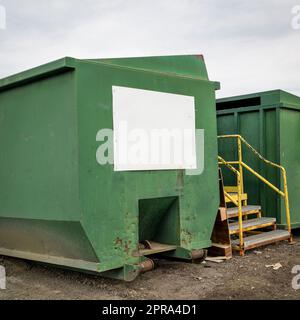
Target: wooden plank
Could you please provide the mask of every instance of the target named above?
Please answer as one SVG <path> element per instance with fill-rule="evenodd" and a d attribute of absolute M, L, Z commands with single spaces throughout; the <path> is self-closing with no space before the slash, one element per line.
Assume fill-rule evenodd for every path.
<path fill-rule="evenodd" d="M 229 244 L 224 245 L 226 244 L 213 243 L 211 248 L 209 249 L 209 253 L 210 255 L 215 257 L 216 256 L 222 256 L 227 258 L 227 259 L 232 257 L 232 251 L 231 244 L 227 245 Z"/>
<path fill-rule="evenodd" d="M 221 169 L 219 167 L 219 187 L 220 201 L 220 205 L 216 219 L 211 239 L 212 241 L 212 247 L 208 249 L 208 253 L 213 256 L 225 256 L 230 259 L 232 256 L 231 241 L 229 233 L 229 229 L 227 217 L 226 203 L 224 191 L 224 187 L 222 173 Z"/>
<path fill-rule="evenodd" d="M 224 256 L 219 256 L 217 257 L 208 257 L 204 260 L 207 261 L 217 263 L 221 263 L 229 259 Z"/>
<path fill-rule="evenodd" d="M 227 219 L 227 211 L 226 207 L 221 207 L 219 208 L 220 212 L 220 217 L 221 221 L 226 221 Z"/>

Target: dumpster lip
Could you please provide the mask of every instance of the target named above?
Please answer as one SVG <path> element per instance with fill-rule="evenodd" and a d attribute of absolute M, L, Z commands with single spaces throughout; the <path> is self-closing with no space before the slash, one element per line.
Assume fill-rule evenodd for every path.
<path fill-rule="evenodd" d="M 216 100 L 217 110 L 218 113 L 229 112 L 233 110 L 243 110 L 254 108 L 252 109 L 264 108 L 272 106 L 277 106 L 281 108 L 294 109 L 300 109 L 300 96 L 297 95 L 282 89 L 276 89 L 274 90 L 264 91 L 252 93 L 223 97 Z M 266 103 L 261 101 L 261 102 L 255 105 L 244 106 L 236 107 L 230 107 L 223 109 L 218 109 L 218 104 L 227 103 L 233 103 L 245 100 L 252 99 L 262 98 L 269 95 L 278 95 L 277 101 Z M 293 98 L 298 100 L 296 101 L 298 102 L 282 99 L 282 98 L 283 95 L 288 95 Z"/>
<path fill-rule="evenodd" d="M 220 98 L 217 99 L 217 103 L 228 102 L 242 100 L 252 98 L 258 98 L 265 94 L 275 93 L 279 93 L 283 91 L 279 89 L 275 89 L 275 90 L 266 91 L 256 92 L 252 92 L 244 94 L 228 96 Z"/>
<path fill-rule="evenodd" d="M 173 55 L 153 55 L 139 56 L 119 57 L 105 58 L 81 59 L 78 61 L 84 62 L 101 64 L 119 68 L 124 69 L 133 70 L 137 70 L 146 72 L 162 74 L 168 76 L 198 80 L 201 80 L 211 82 L 216 82 L 210 80 L 208 74 L 203 54 L 175 54 Z M 188 71 L 182 68 L 180 73 L 178 70 L 161 70 L 160 68 L 134 65 L 125 64 L 120 61 L 133 61 L 141 59 L 146 61 L 152 58 L 153 62 L 160 59 L 168 59 L 168 58 L 172 59 L 189 58 L 196 58 L 197 60 L 201 60 L 204 64 L 205 70 L 204 74 L 192 74 Z M 178 61 L 178 65 L 181 65 L 180 61 Z"/>
<path fill-rule="evenodd" d="M 65 72 L 75 70 L 75 59 L 70 57 L 65 57 L 37 67 L 15 74 L 11 76 L 0 79 L 0 92 L 13 87 L 24 84 L 44 78 L 57 74 Z"/>
<path fill-rule="evenodd" d="M 122 59 L 135 59 L 135 57 L 117 58 L 89 59 L 79 59 L 71 57 L 64 57 L 62 58 L 15 74 L 10 76 L 0 79 L 0 92 L 15 87 L 48 77 L 54 75 L 75 70 L 79 63 L 100 64 L 110 66 L 115 68 L 124 69 L 136 70 L 159 74 L 186 79 L 202 81 L 213 83 L 215 90 L 220 90 L 220 82 L 209 80 L 207 72 L 204 77 L 200 76 L 194 76 L 187 74 L 182 74 L 174 72 L 167 72 L 138 67 L 131 67 L 118 64 L 117 60 Z M 143 57 L 136 57 L 137 58 L 141 58 L 180 57 L 191 57 L 193 56 L 204 61 L 203 55 L 194 55 L 155 56 Z"/>

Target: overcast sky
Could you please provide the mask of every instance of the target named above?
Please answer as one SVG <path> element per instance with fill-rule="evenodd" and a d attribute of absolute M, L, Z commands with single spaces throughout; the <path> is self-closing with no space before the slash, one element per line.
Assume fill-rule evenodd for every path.
<path fill-rule="evenodd" d="M 136 56 L 187 54 L 204 54 L 210 78 L 221 83 L 222 90 L 218 92 L 218 97 L 274 89 L 283 89 L 300 95 L 300 30 L 293 29 L 291 24 L 293 6 L 300 4 L 299 0 L 137 0 L 0 0 L 0 6 L 4 6 L 6 11 L 6 30 L 0 30 L 0 78 L 4 77 L 23 70 L 65 56 L 72 56 L 78 58 L 90 58 Z"/>

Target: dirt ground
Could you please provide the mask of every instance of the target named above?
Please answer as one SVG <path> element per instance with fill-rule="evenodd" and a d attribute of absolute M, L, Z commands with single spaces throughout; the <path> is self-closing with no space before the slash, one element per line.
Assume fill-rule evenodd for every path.
<path fill-rule="evenodd" d="M 300 290 L 296 291 L 292 287 L 292 280 L 294 276 L 291 271 L 295 265 L 300 265 L 300 237 L 296 236 L 296 244 L 290 245 L 286 242 L 260 249 L 256 252 L 250 251 L 242 258 L 236 255 L 230 260 L 219 264 L 208 262 L 198 265 L 164 260 L 160 261 L 158 268 L 151 272 L 142 275 L 133 282 L 129 283 L 88 275 L 15 259 L 0 257 L 0 265 L 6 266 L 7 278 L 7 290 L 0 290 L 0 299 L 83 299 L 111 300 L 118 299 L 239 299 L 300 299 Z M 282 268 L 274 270 L 265 266 L 281 262 Z"/>

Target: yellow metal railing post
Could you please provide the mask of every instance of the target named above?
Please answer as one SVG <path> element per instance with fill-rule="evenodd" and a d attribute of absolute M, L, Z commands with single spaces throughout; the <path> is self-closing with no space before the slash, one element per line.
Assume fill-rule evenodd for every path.
<path fill-rule="evenodd" d="M 227 162 L 221 157 L 219 155 L 218 159 L 220 164 L 224 165 L 236 174 L 237 178 L 238 194 L 238 199 L 237 203 L 227 192 L 225 192 L 225 196 L 231 200 L 238 208 L 238 213 L 239 233 L 239 241 L 240 255 L 244 257 L 244 245 L 243 224 L 242 203 L 242 192 L 241 179 L 241 175 L 239 171 L 235 169 L 232 165 Z"/>
<path fill-rule="evenodd" d="M 237 138 L 238 142 L 238 151 L 239 157 L 238 161 L 231 161 L 227 162 L 224 160 L 227 166 L 230 165 L 239 165 L 239 172 L 238 170 L 239 175 L 238 179 L 240 183 L 238 181 L 238 189 L 240 195 L 244 192 L 243 187 L 243 168 L 246 169 L 276 192 L 282 197 L 283 197 L 285 202 L 286 220 L 287 226 L 290 236 L 290 243 L 293 240 L 292 233 L 290 212 L 289 199 L 287 181 L 286 171 L 284 167 L 266 159 L 245 140 L 242 136 L 236 134 L 234 135 L 223 135 L 218 137 L 218 139 L 231 138 Z M 277 168 L 281 170 L 283 179 L 284 187 L 284 191 L 282 191 L 246 164 L 243 162 L 242 153 L 242 145 L 244 144 L 261 160 L 267 164 L 273 167 Z M 241 184 L 242 184 L 242 189 L 239 189 Z M 243 244 L 243 238 L 241 243 Z M 240 239 L 242 238 L 240 235 Z"/>
<path fill-rule="evenodd" d="M 237 175 L 238 194 L 238 214 L 239 232 L 239 241 L 240 255 L 243 256 L 244 256 L 244 248 L 243 229 L 243 223 L 242 206 L 242 202 L 241 197 L 242 193 L 241 180 L 241 174 Z"/>
<path fill-rule="evenodd" d="M 244 244 L 243 233 L 243 223 L 242 206 L 241 194 L 244 193 L 244 186 L 243 169 L 242 162 L 243 164 L 242 147 L 242 143 L 239 135 L 237 138 L 238 149 L 238 153 L 239 171 L 240 175 L 237 177 L 238 195 L 238 209 L 239 217 L 238 215 L 239 227 L 239 237 L 240 253 L 243 257 L 244 253 L 244 249 L 243 251 Z M 247 205 L 247 200 L 245 200 L 243 205 Z"/>
<path fill-rule="evenodd" d="M 284 191 L 285 197 L 284 195 L 285 204 L 286 218 L 288 230 L 290 234 L 290 242 L 294 241 L 293 240 L 291 228 L 290 208 L 289 205 L 289 197 L 288 193 L 287 180 L 286 172 L 285 168 L 282 167 L 281 169 L 282 171 L 284 187 Z"/>
<path fill-rule="evenodd" d="M 238 160 L 239 166 L 240 178 L 241 188 L 242 194 L 244 191 L 244 185 L 243 172 L 243 168 L 242 164 L 243 160 L 242 153 L 242 143 L 240 137 L 240 136 L 237 137 L 238 147 Z"/>

